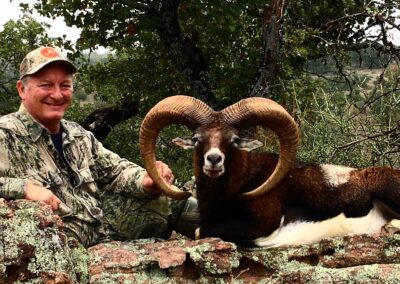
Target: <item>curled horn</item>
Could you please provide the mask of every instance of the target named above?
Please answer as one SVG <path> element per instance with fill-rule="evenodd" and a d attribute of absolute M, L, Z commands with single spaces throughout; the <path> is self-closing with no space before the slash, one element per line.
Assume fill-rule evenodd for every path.
<path fill-rule="evenodd" d="M 193 130 L 198 126 L 207 122 L 214 111 L 206 104 L 194 98 L 186 96 L 171 96 L 157 103 L 146 115 L 141 125 L 139 141 L 140 145 L 140 152 L 143 158 L 145 167 L 149 175 L 153 180 L 157 187 L 166 195 L 174 199 L 185 199 L 191 196 L 190 192 L 181 191 L 173 185 L 168 185 L 163 179 L 158 172 L 156 166 L 155 148 L 158 135 L 162 129 L 171 124 L 181 124 Z"/>
<path fill-rule="evenodd" d="M 285 176 L 291 168 L 295 158 L 300 139 L 299 131 L 296 122 L 284 108 L 277 103 L 269 99 L 257 97 L 253 97 L 242 100 L 228 107 L 221 111 L 225 121 L 232 126 L 238 129 L 243 129 L 250 126 L 258 125 L 270 128 L 277 136 L 280 146 L 279 160 L 274 171 L 268 179 L 261 185 L 252 191 L 240 194 L 239 198 L 246 200 L 250 200 L 265 194 L 276 186 Z"/>

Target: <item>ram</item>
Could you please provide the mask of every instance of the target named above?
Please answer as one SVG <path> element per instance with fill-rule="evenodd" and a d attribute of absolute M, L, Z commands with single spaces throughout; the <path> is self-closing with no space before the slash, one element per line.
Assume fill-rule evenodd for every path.
<path fill-rule="evenodd" d="M 227 241 L 242 242 L 251 242 L 260 246 L 276 246 L 315 242 L 325 237 L 357 233 L 368 233 L 378 231 L 382 225 L 400 215 L 400 170 L 384 167 L 371 167 L 360 169 L 334 165 L 308 165 L 297 162 L 295 158 L 300 139 L 297 125 L 292 117 L 276 102 L 263 98 L 247 98 L 220 111 L 215 111 L 199 100 L 185 96 L 174 96 L 162 100 L 149 111 L 142 123 L 140 134 L 140 148 L 146 168 L 155 182 L 164 193 L 171 198 L 180 199 L 188 198 L 190 194 L 167 184 L 160 176 L 156 169 L 155 145 L 160 131 L 170 124 L 181 124 L 193 130 L 193 136 L 186 138 L 175 138 L 174 143 L 186 149 L 194 148 L 194 168 L 200 216 L 199 237 L 219 237 Z M 280 146 L 279 155 L 254 151 L 263 144 L 258 141 L 239 137 L 239 131 L 256 125 L 270 128 L 276 135 Z"/>

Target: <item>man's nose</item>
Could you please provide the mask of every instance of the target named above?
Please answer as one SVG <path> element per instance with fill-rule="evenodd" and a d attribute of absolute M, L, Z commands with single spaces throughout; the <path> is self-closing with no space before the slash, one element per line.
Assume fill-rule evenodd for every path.
<path fill-rule="evenodd" d="M 51 97 L 58 99 L 63 97 L 62 93 L 61 88 L 56 86 L 56 88 L 55 86 L 52 92 Z"/>

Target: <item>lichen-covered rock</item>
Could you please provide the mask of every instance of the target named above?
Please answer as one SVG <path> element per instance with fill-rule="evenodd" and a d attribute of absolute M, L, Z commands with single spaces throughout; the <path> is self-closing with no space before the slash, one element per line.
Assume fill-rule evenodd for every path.
<path fill-rule="evenodd" d="M 130 283 L 399 283 L 400 275 L 400 222 L 393 222 L 385 226 L 380 234 L 347 236 L 342 238 L 328 238 L 317 244 L 297 246 L 285 248 L 268 248 L 260 249 L 240 247 L 216 238 L 208 238 L 197 241 L 180 238 L 167 240 L 149 239 L 130 242 L 111 242 L 96 245 L 86 250 L 76 242 L 67 239 L 63 232 L 63 224 L 60 218 L 54 214 L 49 207 L 33 202 L 21 200 L 7 202 L 0 198 L 0 283 L 91 283 L 95 284 Z"/>
<path fill-rule="evenodd" d="M 368 235 L 358 235 L 326 239 L 317 244 L 283 248 L 258 249 L 239 247 L 216 238 L 209 238 L 198 241 L 180 240 L 161 241 L 147 240 L 140 242 L 125 243 L 115 242 L 97 245 L 89 249 L 90 255 L 90 267 L 91 283 L 398 283 L 400 276 L 400 229 L 388 226 L 383 229 L 382 234 Z"/>
<path fill-rule="evenodd" d="M 197 241 L 183 240 L 158 241 L 154 240 L 144 240 L 137 242 L 114 242 L 102 244 L 89 248 L 90 258 L 90 283 L 126 283 L 147 283 L 151 278 L 151 283 L 176 283 L 194 281 L 200 280 L 204 283 L 214 283 L 218 279 L 229 279 L 233 271 L 239 264 L 239 254 L 234 244 L 225 242 L 219 239 L 210 238 Z"/>
<path fill-rule="evenodd" d="M 380 234 L 347 236 L 342 238 L 328 238 L 317 244 L 283 248 L 240 250 L 242 254 L 241 263 L 246 259 L 247 264 L 242 264 L 242 270 L 246 271 L 241 275 L 244 279 L 257 277 L 258 282 L 277 283 L 399 283 L 400 275 L 400 230 L 386 225 Z"/>
<path fill-rule="evenodd" d="M 84 275 L 85 267 L 85 253 L 87 258 L 87 251 L 82 252 L 81 248 L 79 244 L 68 244 L 66 236 L 62 232 L 63 223 L 57 215 L 54 215 L 50 207 L 38 203 L 25 200 L 7 201 L 0 198 L 0 283 L 80 283 L 88 275 Z"/>

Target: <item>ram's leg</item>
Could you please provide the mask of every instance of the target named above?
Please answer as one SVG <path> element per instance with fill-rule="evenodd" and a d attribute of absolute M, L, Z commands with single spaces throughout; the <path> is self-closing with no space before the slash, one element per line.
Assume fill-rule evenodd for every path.
<path fill-rule="evenodd" d="M 389 224 L 392 226 L 400 229 L 400 220 L 398 219 L 393 219 Z"/>
<path fill-rule="evenodd" d="M 282 247 L 292 245 L 310 244 L 315 243 L 328 236 L 335 236 L 343 234 L 343 227 L 339 224 L 343 222 L 344 215 L 342 214 L 333 218 L 318 222 L 301 221 L 285 224 L 270 236 L 254 239 L 254 245 L 262 247 Z"/>
<path fill-rule="evenodd" d="M 380 201 L 374 201 L 374 206 L 367 215 L 356 218 L 346 218 L 344 213 L 329 219 L 317 222 L 311 222 L 299 221 L 286 224 L 281 227 L 278 232 L 272 239 L 270 236 L 254 239 L 254 244 L 258 246 L 269 247 L 280 247 L 284 246 L 316 243 L 324 238 L 342 236 L 350 234 L 372 233 L 379 232 L 382 226 L 390 220 L 385 209 Z"/>
<path fill-rule="evenodd" d="M 392 233 L 392 234 L 400 232 L 400 220 L 398 219 L 393 219 L 383 227 L 383 231 L 387 233 Z"/>

